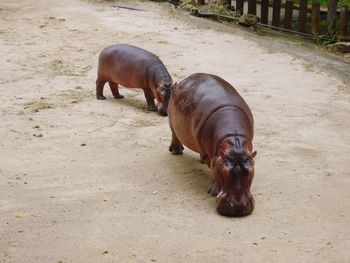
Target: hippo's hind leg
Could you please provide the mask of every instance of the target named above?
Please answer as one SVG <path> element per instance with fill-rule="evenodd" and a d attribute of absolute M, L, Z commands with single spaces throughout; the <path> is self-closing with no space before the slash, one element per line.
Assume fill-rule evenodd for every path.
<path fill-rule="evenodd" d="M 154 101 L 154 97 L 152 93 L 149 89 L 144 89 L 144 93 L 147 103 L 147 109 L 150 111 L 157 111 L 157 107 L 155 105 Z"/>
<path fill-rule="evenodd" d="M 103 96 L 103 90 L 104 86 L 107 81 L 102 79 L 99 76 L 96 81 L 96 98 L 99 100 L 105 100 L 106 98 L 107 97 Z"/>
<path fill-rule="evenodd" d="M 169 151 L 174 155 L 181 155 L 183 152 L 184 148 L 183 146 L 177 137 L 175 133 L 171 127 L 172 134 L 172 138 L 171 143 L 169 147 Z"/>
<path fill-rule="evenodd" d="M 118 85 L 119 84 L 112 81 L 110 81 L 108 82 L 112 93 L 115 99 L 121 99 L 125 97 L 122 95 L 120 95 Z"/>

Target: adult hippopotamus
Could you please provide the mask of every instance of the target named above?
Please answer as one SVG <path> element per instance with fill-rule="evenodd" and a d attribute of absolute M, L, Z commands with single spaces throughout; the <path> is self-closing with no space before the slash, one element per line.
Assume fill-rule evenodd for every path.
<path fill-rule="evenodd" d="M 107 98 L 103 95 L 103 89 L 106 82 L 108 82 L 114 98 L 119 99 L 125 97 L 119 93 L 118 86 L 119 84 L 129 88 L 139 88 L 143 89 L 149 111 L 158 111 L 160 115 L 167 116 L 167 108 L 171 90 L 173 83 L 172 79 L 162 61 L 155 55 L 143 49 L 134 46 L 123 44 L 108 46 L 101 53 L 99 57 L 96 85 L 96 99 L 103 100 Z M 155 106 L 154 99 L 158 100 L 158 108 Z"/>
<path fill-rule="evenodd" d="M 250 192 L 250 188 L 254 175 L 254 158 L 256 154 L 253 150 L 252 142 L 253 138 L 253 116 L 247 104 L 234 88 L 226 81 L 216 75 L 197 73 L 186 78 L 172 88 L 168 109 L 169 124 L 172 132 L 172 140 L 168 150 L 175 155 L 182 154 L 183 145 L 200 154 L 201 161 L 209 166 L 211 170 L 212 182 L 208 192 L 212 195 L 217 197 L 217 211 L 221 214 L 227 216 L 242 216 L 250 214 L 254 207 L 254 200 Z"/>

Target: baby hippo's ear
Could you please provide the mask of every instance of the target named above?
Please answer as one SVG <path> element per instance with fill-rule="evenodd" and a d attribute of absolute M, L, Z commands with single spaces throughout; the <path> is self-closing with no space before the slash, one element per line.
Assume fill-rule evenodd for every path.
<path fill-rule="evenodd" d="M 164 80 L 162 79 L 158 81 L 158 87 L 162 87 L 164 84 Z"/>
<path fill-rule="evenodd" d="M 257 151 L 254 151 L 251 156 L 251 158 L 255 158 L 256 154 L 257 156 Z"/>

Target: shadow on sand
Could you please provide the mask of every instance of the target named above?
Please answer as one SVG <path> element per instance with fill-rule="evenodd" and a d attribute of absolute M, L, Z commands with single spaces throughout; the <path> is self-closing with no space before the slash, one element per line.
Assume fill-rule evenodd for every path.
<path fill-rule="evenodd" d="M 130 96 L 127 93 L 123 99 L 116 99 L 111 96 L 108 96 L 106 101 L 107 101 L 110 103 L 117 104 L 129 107 L 132 107 L 143 111 L 144 112 L 149 112 L 147 113 L 151 112 L 147 110 L 147 106 L 146 101 L 144 98 L 139 98 L 135 96 Z"/>
<path fill-rule="evenodd" d="M 176 185 L 176 187 L 179 187 L 179 191 L 183 193 L 187 197 L 192 198 L 193 209 L 203 210 L 203 205 L 205 205 L 205 209 L 210 213 L 215 212 L 216 204 L 215 206 L 216 199 L 208 194 L 208 188 L 211 183 L 211 179 L 210 170 L 207 165 L 203 164 L 199 161 L 199 155 L 190 151 L 190 150 L 185 148 L 184 154 L 180 155 L 173 155 L 169 153 L 167 164 L 171 172 L 170 176 L 174 178 L 170 178 Z"/>

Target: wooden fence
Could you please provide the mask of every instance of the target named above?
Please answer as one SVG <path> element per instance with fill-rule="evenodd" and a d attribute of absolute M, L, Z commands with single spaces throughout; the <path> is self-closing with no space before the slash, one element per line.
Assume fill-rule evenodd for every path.
<path fill-rule="evenodd" d="M 308 6 L 307 0 L 300 0 L 299 6 L 295 6 L 293 0 L 287 0 L 282 4 L 282 0 L 272 0 L 272 6 L 269 2 L 269 0 L 244 0 L 237 0 L 233 1 L 229 0 L 224 0 L 223 3 L 229 7 L 234 6 L 237 13 L 241 15 L 245 13 L 250 14 L 257 15 L 257 9 L 259 12 L 261 24 L 269 25 L 270 24 L 274 27 L 283 28 L 303 33 L 310 33 L 314 35 L 326 34 L 332 30 L 338 34 L 341 38 L 348 38 L 349 32 L 348 28 L 349 20 L 349 7 L 342 7 L 338 13 L 336 7 L 337 0 L 329 0 L 327 11 L 321 11 L 319 3 L 314 3 L 310 6 Z M 205 5 L 205 0 L 197 0 L 197 5 Z M 283 18 L 281 20 L 281 13 Z"/>

